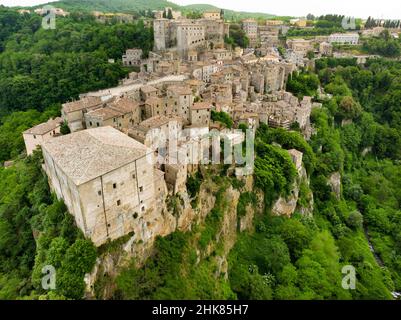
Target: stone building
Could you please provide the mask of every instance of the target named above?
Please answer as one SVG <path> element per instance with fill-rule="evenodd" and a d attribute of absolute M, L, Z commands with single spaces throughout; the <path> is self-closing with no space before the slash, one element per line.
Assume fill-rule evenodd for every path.
<path fill-rule="evenodd" d="M 203 12 L 203 18 L 208 19 L 216 20 L 220 20 L 222 18 L 221 15 L 221 10 L 215 9 L 217 10 L 207 10 Z"/>
<path fill-rule="evenodd" d="M 141 99 L 144 101 L 152 97 L 157 97 L 158 93 L 158 89 L 150 85 L 145 85 L 140 88 L 141 95 Z"/>
<path fill-rule="evenodd" d="M 186 122 L 190 122 L 190 107 L 192 106 L 194 98 L 192 91 L 190 87 L 185 85 L 175 85 L 167 87 L 167 96 L 172 106 L 172 113 L 183 118 Z"/>
<path fill-rule="evenodd" d="M 54 119 L 50 119 L 46 122 L 33 127 L 23 132 L 23 137 L 26 147 L 27 155 L 31 155 L 36 148 L 41 145 L 45 142 L 59 135 L 61 126 L 63 122 L 62 118 L 59 117 Z"/>
<path fill-rule="evenodd" d="M 336 34 L 331 34 L 328 39 L 328 42 L 331 43 L 346 44 L 357 45 L 359 41 L 359 34 L 357 33 L 334 33 Z"/>
<path fill-rule="evenodd" d="M 232 60 L 233 57 L 232 52 L 232 51 L 224 49 L 217 49 L 213 51 L 214 58 L 217 60 Z"/>
<path fill-rule="evenodd" d="M 71 132 L 75 132 L 84 129 L 85 125 L 84 114 L 92 110 L 102 107 L 104 103 L 100 97 L 96 97 L 90 96 L 91 97 L 86 97 L 77 101 L 66 103 L 62 105 L 62 112 L 61 110 L 63 120 L 67 122 Z"/>
<path fill-rule="evenodd" d="M 142 49 L 135 48 L 133 49 L 127 49 L 125 55 L 122 56 L 122 60 L 124 65 L 127 66 L 139 66 L 141 63 L 142 56 L 143 52 Z"/>
<path fill-rule="evenodd" d="M 186 52 L 191 49 L 204 46 L 206 43 L 206 28 L 204 24 L 199 23 L 195 20 L 189 20 L 191 21 L 181 22 L 177 27 L 177 50 L 180 52 Z"/>
<path fill-rule="evenodd" d="M 113 101 L 108 103 L 103 107 L 90 111 L 84 115 L 85 120 L 86 128 L 93 128 L 106 126 L 110 126 L 122 131 L 128 129 L 130 126 L 138 124 L 141 120 L 141 112 L 139 104 L 127 98 L 117 98 Z"/>
<path fill-rule="evenodd" d="M 212 75 L 220 71 L 221 70 L 221 66 L 216 63 L 206 62 L 199 62 L 195 64 L 192 72 L 192 76 L 196 79 L 207 83 L 210 83 Z"/>
<path fill-rule="evenodd" d="M 193 104 L 190 109 L 190 123 L 195 126 L 206 126 L 208 127 L 210 123 L 211 113 L 213 106 L 210 102 L 199 102 Z"/>
<path fill-rule="evenodd" d="M 277 47 L 279 44 L 279 29 L 276 27 L 274 27 L 266 25 L 267 26 L 259 26 L 259 35 L 262 48 L 263 47 L 273 47 L 273 46 Z"/>
<path fill-rule="evenodd" d="M 256 20 L 254 19 L 246 19 L 242 21 L 242 28 L 244 31 L 246 35 L 250 40 L 250 41 L 253 40 L 257 39 L 258 35 L 258 24 Z"/>
<path fill-rule="evenodd" d="M 188 174 L 187 164 L 185 163 L 179 163 L 175 164 L 166 164 L 165 167 L 165 179 L 168 186 L 172 190 L 173 194 L 177 194 L 177 193 L 186 191 L 187 174 Z"/>
<path fill-rule="evenodd" d="M 175 50 L 179 53 L 181 57 L 186 57 L 188 50 L 191 50 L 202 47 L 204 48 L 208 46 L 215 47 L 224 45 L 224 36 L 229 34 L 229 24 L 224 23 L 224 20 L 210 17 L 209 18 L 197 19 L 179 19 L 175 20 L 161 19 L 155 19 L 153 23 L 154 25 L 154 49 L 157 51 L 164 51 L 170 49 Z"/>
<path fill-rule="evenodd" d="M 282 91 L 266 96 L 267 102 L 263 102 L 263 107 L 266 111 L 268 115 L 268 125 L 274 127 L 280 127 L 288 129 L 290 128 L 291 124 L 297 122 L 302 130 L 305 130 L 309 124 L 309 119 L 312 108 L 312 104 L 311 97 L 305 96 L 301 102 L 299 102 L 298 98 L 288 92 Z"/>
<path fill-rule="evenodd" d="M 333 47 L 330 43 L 326 42 L 323 42 L 319 44 L 319 53 L 322 55 L 327 56 L 331 56 L 333 52 Z"/>
<path fill-rule="evenodd" d="M 290 49 L 297 54 L 302 54 L 300 55 L 306 56 L 307 53 L 314 50 L 313 43 L 311 40 L 299 39 L 289 39 L 291 40 L 287 40 L 287 45 L 289 49 Z"/>
<path fill-rule="evenodd" d="M 128 135 L 132 138 L 138 141 L 151 149 L 151 146 L 158 146 L 169 138 L 170 132 L 169 130 L 177 130 L 179 133 L 182 129 L 182 122 L 181 118 L 175 117 L 167 117 L 163 115 L 158 115 L 142 121 L 139 125 L 133 127 L 128 130 Z"/>
<path fill-rule="evenodd" d="M 46 172 L 51 186 L 58 198 L 63 199 L 69 211 L 74 217 L 78 227 L 82 230 L 85 236 L 89 238 L 98 246 L 132 232 L 139 235 L 144 233 L 143 228 L 147 228 L 147 221 L 154 209 L 154 203 L 157 192 L 155 188 L 155 170 L 152 164 L 152 152 L 142 144 L 113 128 L 109 127 L 102 127 L 82 131 L 63 136 L 50 140 L 43 144 L 43 152 Z"/>

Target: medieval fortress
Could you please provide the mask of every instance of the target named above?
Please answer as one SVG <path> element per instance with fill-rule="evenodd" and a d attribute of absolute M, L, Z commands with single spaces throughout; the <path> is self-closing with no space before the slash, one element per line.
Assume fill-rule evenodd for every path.
<path fill-rule="evenodd" d="M 51 187 L 59 199 L 63 199 L 79 228 L 98 246 L 126 235 L 131 235 L 132 242 L 150 243 L 159 235 L 165 235 L 179 227 L 180 222 L 173 222 L 166 212 L 166 198 L 178 194 L 188 198 L 186 191 L 187 178 L 205 164 L 216 144 L 210 143 L 210 132 L 219 132 L 219 137 L 233 145 L 243 145 L 245 138 L 244 134 L 212 120 L 212 113 L 226 113 L 233 121 L 235 129 L 242 125 L 253 135 L 260 123 L 289 130 L 296 123 L 307 139 L 312 131 L 309 120 L 312 107 L 320 107 L 308 96 L 301 100 L 285 91 L 287 80 L 298 68 L 309 64 L 306 54 L 312 49 L 323 55 L 331 55 L 330 39 L 292 40 L 287 43 L 287 52 L 284 57 L 278 52 L 279 34 L 286 30 L 282 23 L 269 21 L 261 27 L 255 20 L 244 20 L 242 26 L 250 41 L 249 48 L 234 48 L 225 45 L 224 38 L 229 35 L 229 24 L 225 23 L 220 11 L 205 12 L 201 19 L 186 19 L 176 12 L 171 20 L 158 15 L 154 21 L 154 50 L 145 58 L 139 48 L 130 48 L 122 58 L 124 65 L 137 68 L 117 87 L 81 94 L 80 99 L 63 104 L 61 118 L 52 119 L 23 133 L 28 155 L 40 145 L 44 158 L 44 167 Z M 290 153 L 298 167 L 303 154 L 293 149 Z M 71 134 L 61 135 L 60 128 L 68 124 Z M 161 226 L 167 221 L 172 227 L 167 230 Z"/>

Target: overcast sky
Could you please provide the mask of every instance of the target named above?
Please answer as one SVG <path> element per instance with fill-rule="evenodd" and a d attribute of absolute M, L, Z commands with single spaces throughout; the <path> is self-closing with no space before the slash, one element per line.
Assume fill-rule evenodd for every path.
<path fill-rule="evenodd" d="M 369 16 L 373 16 L 377 18 L 401 18 L 401 0 L 306 0 L 278 0 L 273 1 L 259 0 L 171 0 L 174 2 L 180 4 L 208 3 L 219 7 L 241 11 L 264 12 L 279 15 L 304 16 L 309 13 L 317 15 L 328 13 L 334 13 L 365 18 Z M 0 4 L 11 6 L 22 5 L 26 6 L 49 2 L 49 0 L 0 0 Z"/>

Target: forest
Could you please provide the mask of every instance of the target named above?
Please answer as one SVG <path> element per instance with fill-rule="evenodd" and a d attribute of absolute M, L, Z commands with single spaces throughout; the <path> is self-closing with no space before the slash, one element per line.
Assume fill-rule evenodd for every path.
<path fill-rule="evenodd" d="M 142 21 L 132 24 L 116 24 L 106 25 L 95 22 L 92 16 L 75 14 L 67 18 L 57 18 L 56 30 L 48 30 L 41 28 L 41 20 L 40 16 L 21 15 L 11 10 L 0 7 L 0 26 L 8 26 L 0 29 L 0 53 L 0 81 L 0 162 L 12 159 L 23 151 L 22 131 L 46 120 L 60 111 L 62 103 L 76 99 L 82 93 L 118 85 L 120 79 L 124 78 L 131 70 L 122 65 L 121 58 L 126 49 L 134 47 L 141 47 L 146 55 L 153 47 L 153 31 L 144 25 Z M 114 59 L 116 63 L 109 63 L 108 59 Z"/>

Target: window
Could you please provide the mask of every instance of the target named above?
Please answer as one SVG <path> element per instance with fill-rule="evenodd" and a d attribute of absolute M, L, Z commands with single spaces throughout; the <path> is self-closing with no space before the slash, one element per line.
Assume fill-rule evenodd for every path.
<path fill-rule="evenodd" d="M 99 189 L 98 194 L 100 197 L 102 194 L 102 193 Z"/>
<path fill-rule="evenodd" d="M 91 121 L 89 122 L 90 126 L 92 126 L 92 122 Z"/>
<path fill-rule="evenodd" d="M 121 204 L 121 200 L 117 200 L 117 206 L 120 206 Z"/>
<path fill-rule="evenodd" d="M 133 179 L 136 179 L 136 175 L 134 173 L 132 176 Z"/>
<path fill-rule="evenodd" d="M 113 189 L 116 189 L 117 188 L 117 184 L 115 183 L 113 183 Z"/>
<path fill-rule="evenodd" d="M 140 192 L 143 192 L 143 186 L 142 186 L 140 187 L 139 188 Z"/>
<path fill-rule="evenodd" d="M 136 219 L 138 218 L 138 214 L 136 211 L 133 215 L 133 218 Z"/>
<path fill-rule="evenodd" d="M 100 125 L 98 121 L 96 124 L 97 124 L 97 127 L 101 126 Z"/>
<path fill-rule="evenodd" d="M 35 138 L 33 139 L 36 139 L 36 135 L 32 136 Z"/>
<path fill-rule="evenodd" d="M 143 213 L 145 210 L 145 206 L 144 207 L 143 205 L 141 209 Z"/>

